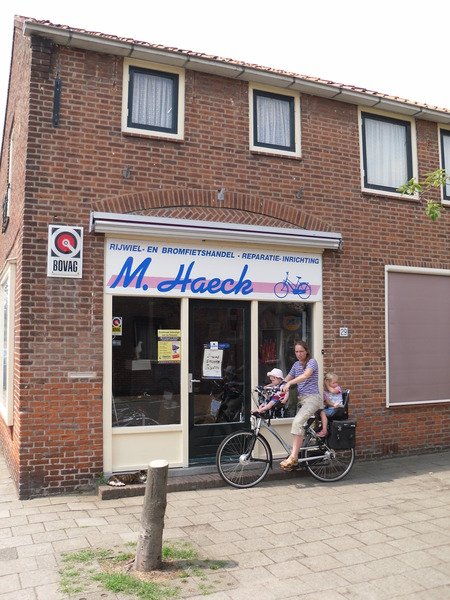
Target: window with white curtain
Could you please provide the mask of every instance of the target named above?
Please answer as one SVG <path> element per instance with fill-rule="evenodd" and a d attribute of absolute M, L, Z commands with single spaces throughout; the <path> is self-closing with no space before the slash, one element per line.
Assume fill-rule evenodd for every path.
<path fill-rule="evenodd" d="M 177 133 L 177 98 L 178 76 L 174 74 L 167 74 L 134 67 L 130 67 L 128 125 L 134 127 L 140 127 L 157 131 L 163 131 L 173 133 Z"/>
<path fill-rule="evenodd" d="M 398 188 L 404 184 L 413 177 L 412 147 L 411 132 L 411 122 L 377 115 L 370 113 L 361 113 L 362 125 L 362 144 L 363 156 L 364 188 L 392 192 L 397 192 Z"/>
<path fill-rule="evenodd" d="M 441 129 L 441 168 L 445 170 L 448 177 L 450 177 L 450 130 Z M 450 201 L 450 182 L 449 179 L 443 189 L 443 195 L 444 201 Z"/>
<path fill-rule="evenodd" d="M 1 358 L 0 379 L 0 415 L 8 426 L 12 425 L 13 421 L 13 388 L 12 384 L 13 372 L 14 332 L 14 311 L 15 267 L 14 263 L 8 263 L 6 268 L 0 277 L 0 354 Z"/>
<path fill-rule="evenodd" d="M 262 89 L 250 86 L 250 95 L 251 135 L 250 145 L 252 150 L 261 151 L 277 154 L 300 156 L 300 124 L 299 95 L 278 93 L 269 89 Z"/>
<path fill-rule="evenodd" d="M 122 129 L 127 132 L 177 139 L 182 139 L 184 135 L 184 71 L 175 67 L 161 66 L 137 60 L 125 59 L 124 64 L 123 107 Z"/>

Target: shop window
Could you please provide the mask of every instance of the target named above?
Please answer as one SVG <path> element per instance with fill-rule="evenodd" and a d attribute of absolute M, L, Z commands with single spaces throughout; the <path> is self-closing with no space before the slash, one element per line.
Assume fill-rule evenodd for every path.
<path fill-rule="evenodd" d="M 0 279 L 0 350 L 2 362 L 0 372 L 0 414 L 7 425 L 13 425 L 13 380 L 14 330 L 14 309 L 15 271 L 15 265 L 10 263 L 7 267 Z"/>
<path fill-rule="evenodd" d="M 113 297 L 112 379 L 112 417 L 113 427 L 129 427 L 180 424 L 180 362 L 181 356 L 180 333 L 180 300 L 165 298 L 145 298 Z"/>
<path fill-rule="evenodd" d="M 251 150 L 261 151 L 291 156 L 300 156 L 300 104 L 298 95 L 281 93 L 266 89 L 257 89 L 250 86 L 251 143 Z"/>
<path fill-rule="evenodd" d="M 184 99 L 184 74 L 183 70 L 166 67 L 163 71 L 160 67 L 139 61 L 135 62 L 125 61 L 123 100 L 123 127 L 124 131 L 177 139 L 183 139 Z"/>
<path fill-rule="evenodd" d="M 296 359 L 294 349 L 295 341 L 305 341 L 311 346 L 311 334 L 309 325 L 311 321 L 310 314 L 311 304 L 294 303 L 259 302 L 258 306 L 259 358 L 259 384 L 270 384 L 267 373 L 274 368 L 280 368 L 284 375 L 288 374 Z M 296 386 L 292 386 L 288 403 L 286 405 L 287 409 L 275 416 L 292 417 L 296 414 L 297 403 Z"/>
<path fill-rule="evenodd" d="M 370 113 L 361 113 L 362 156 L 363 168 L 363 189 L 374 190 L 390 193 L 397 193 L 398 188 L 403 185 L 414 176 L 412 154 L 412 125 L 410 121 L 401 120 Z"/>
<path fill-rule="evenodd" d="M 450 130 L 441 129 L 440 133 L 441 135 L 441 168 L 445 170 L 448 177 L 450 177 Z M 450 203 L 450 182 L 449 179 L 443 189 L 443 199 L 446 204 Z"/>

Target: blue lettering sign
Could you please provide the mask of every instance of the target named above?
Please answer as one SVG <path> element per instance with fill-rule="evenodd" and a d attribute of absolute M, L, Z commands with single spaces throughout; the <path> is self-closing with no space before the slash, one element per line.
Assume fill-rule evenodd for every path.
<path fill-rule="evenodd" d="M 188 284 L 191 283 L 190 274 L 195 263 L 193 261 L 189 266 L 186 273 L 185 277 L 183 279 L 183 273 L 185 265 L 181 264 L 175 279 L 166 281 L 160 282 L 157 286 L 158 291 L 163 292 L 169 292 L 173 290 L 177 285 L 181 285 L 181 291 L 185 292 Z"/>
<path fill-rule="evenodd" d="M 109 287 L 114 288 L 118 286 L 122 278 L 123 278 L 122 288 L 127 288 L 133 281 L 136 277 L 136 288 L 140 288 L 146 272 L 152 260 L 151 258 L 146 258 L 138 265 L 134 271 L 132 271 L 133 265 L 133 257 L 129 256 L 125 261 L 117 277 Z M 145 283 L 143 289 L 147 291 L 148 287 Z"/>
<path fill-rule="evenodd" d="M 206 277 L 199 277 L 192 279 L 191 274 L 195 264 L 195 260 L 189 264 L 185 272 L 185 264 L 181 264 L 176 277 L 172 280 L 168 280 L 160 282 L 157 287 L 158 291 L 164 293 L 170 292 L 180 285 L 180 291 L 184 293 L 189 288 L 193 294 L 203 294 L 208 293 L 213 295 L 219 293 L 227 295 L 232 294 L 238 294 L 247 295 L 253 292 L 253 286 L 251 280 L 245 278 L 249 265 L 245 265 L 238 281 L 230 278 L 223 280 L 217 277 L 212 279 L 208 282 Z"/>

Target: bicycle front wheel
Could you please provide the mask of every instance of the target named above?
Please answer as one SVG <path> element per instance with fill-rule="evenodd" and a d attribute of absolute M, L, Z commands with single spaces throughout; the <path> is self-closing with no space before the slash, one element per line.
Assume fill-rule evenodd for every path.
<path fill-rule="evenodd" d="M 306 462 L 305 465 L 310 474 L 317 479 L 324 482 L 331 482 L 338 481 L 347 475 L 353 465 L 355 456 L 354 449 L 342 450 L 334 450 L 320 449 L 315 438 L 308 436 L 305 440 L 304 444 L 306 448 L 302 451 L 302 458 L 310 458 L 311 462 Z M 311 445 L 311 448 L 306 447 Z"/>
<path fill-rule="evenodd" d="M 283 282 L 277 282 L 274 287 L 274 291 L 275 295 L 279 298 L 284 298 L 287 296 L 289 289 L 287 283 Z"/>
<path fill-rule="evenodd" d="M 267 474 L 272 463 L 272 454 L 271 449 L 266 439 L 259 433 L 256 437 L 252 432 L 246 431 L 240 431 L 231 434 L 223 440 L 218 449 L 216 456 L 216 464 L 220 475 L 225 482 L 234 487 L 239 488 L 249 488 L 255 486 L 264 479 Z"/>

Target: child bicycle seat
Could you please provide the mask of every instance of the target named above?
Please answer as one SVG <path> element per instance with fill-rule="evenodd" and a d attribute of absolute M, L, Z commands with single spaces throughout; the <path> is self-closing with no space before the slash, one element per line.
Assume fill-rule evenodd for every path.
<path fill-rule="evenodd" d="M 330 420 L 348 420 L 348 406 L 350 394 L 350 390 L 348 389 L 342 391 L 343 406 L 337 408 L 335 414 L 329 417 Z"/>

